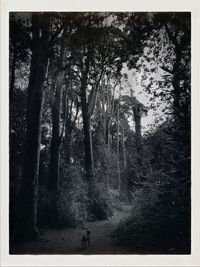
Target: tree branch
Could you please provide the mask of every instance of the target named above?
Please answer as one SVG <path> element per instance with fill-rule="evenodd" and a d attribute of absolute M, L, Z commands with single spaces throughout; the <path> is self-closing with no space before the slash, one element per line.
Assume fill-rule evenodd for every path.
<path fill-rule="evenodd" d="M 58 35 L 60 34 L 64 27 L 64 24 L 63 24 L 58 28 L 57 28 L 56 32 L 52 35 L 49 41 L 49 42 L 48 46 L 51 47 L 54 43 Z"/>
<path fill-rule="evenodd" d="M 103 75 L 104 69 L 104 64 L 102 63 L 101 73 L 100 74 L 99 79 L 98 79 L 95 87 L 94 88 L 93 92 L 91 92 L 91 99 L 89 104 L 90 104 L 89 108 L 89 112 L 90 116 L 92 116 L 94 109 L 96 105 L 97 97 L 99 89 L 99 85 Z M 94 98 L 93 96 L 94 94 Z"/>
<path fill-rule="evenodd" d="M 168 67 L 160 66 L 161 69 L 171 74 L 172 76 L 174 73 L 174 71 L 167 68 Z"/>

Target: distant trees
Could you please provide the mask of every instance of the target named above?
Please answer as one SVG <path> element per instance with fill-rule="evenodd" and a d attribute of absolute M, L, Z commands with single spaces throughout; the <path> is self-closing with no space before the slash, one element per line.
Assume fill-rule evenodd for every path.
<path fill-rule="evenodd" d="M 83 122 L 84 137 L 85 155 L 85 166 L 87 173 L 87 178 L 89 179 L 92 177 L 94 170 L 93 153 L 91 131 L 91 123 L 90 121 L 92 109 L 89 110 L 89 105 L 92 105 L 91 101 L 95 101 L 92 98 L 93 95 L 97 94 L 97 89 L 98 85 L 93 85 L 92 91 L 90 93 L 90 97 L 89 94 L 88 87 L 91 83 L 89 75 L 95 75 L 91 71 L 92 63 L 93 65 L 95 60 L 96 46 L 97 46 L 96 41 L 93 37 L 98 36 L 98 29 L 96 34 L 95 29 L 99 22 L 97 19 L 97 25 L 93 23 L 92 15 L 86 16 L 79 14 L 79 26 L 76 33 L 74 35 L 72 40 L 73 42 L 73 47 L 71 51 L 74 62 L 73 70 L 77 73 L 78 80 L 79 78 L 77 91 L 80 96 Z"/>

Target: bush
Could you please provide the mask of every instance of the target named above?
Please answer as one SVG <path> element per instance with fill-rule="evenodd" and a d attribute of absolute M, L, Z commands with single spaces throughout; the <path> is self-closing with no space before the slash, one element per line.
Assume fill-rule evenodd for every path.
<path fill-rule="evenodd" d="M 65 167 L 65 169 L 62 169 L 61 175 L 61 180 L 60 189 L 57 194 L 48 192 L 44 187 L 40 187 L 39 202 L 38 212 L 40 225 L 44 226 L 71 227 L 75 227 L 81 224 L 88 219 L 87 202 L 88 204 L 87 191 L 87 186 L 83 179 L 82 170 L 81 166 L 77 165 L 70 165 Z"/>
<path fill-rule="evenodd" d="M 105 220 L 110 216 L 111 216 L 113 212 L 112 209 L 112 201 L 108 185 L 108 181 L 107 180 L 108 178 L 104 172 L 101 168 L 96 168 L 95 171 L 94 177 L 94 181 L 90 182 L 90 184 L 88 184 L 89 191 L 88 206 L 89 217 L 90 221 L 99 220 Z"/>
<path fill-rule="evenodd" d="M 114 234 L 116 238 L 116 243 L 124 248 L 130 253 L 141 253 L 164 254 L 190 253 L 190 197 L 184 194 L 184 191 L 190 192 L 190 189 L 187 184 L 177 183 L 176 185 L 171 181 L 170 183 L 154 184 L 150 183 L 143 188 L 136 191 L 133 195 L 133 201 L 134 205 L 132 215 L 127 221 L 121 224 Z"/>
<path fill-rule="evenodd" d="M 61 171 L 61 180 L 60 189 L 57 194 L 48 192 L 48 191 L 44 186 L 40 186 L 39 192 L 38 215 L 39 224 L 44 227 L 75 227 L 82 224 L 87 221 L 105 220 L 113 214 L 113 211 L 117 205 L 120 206 L 119 201 L 119 195 L 113 194 L 108 185 L 107 181 L 107 177 L 102 169 L 103 168 L 96 168 L 93 181 L 87 181 L 85 177 L 84 168 L 77 163 L 73 165 L 65 165 Z"/>

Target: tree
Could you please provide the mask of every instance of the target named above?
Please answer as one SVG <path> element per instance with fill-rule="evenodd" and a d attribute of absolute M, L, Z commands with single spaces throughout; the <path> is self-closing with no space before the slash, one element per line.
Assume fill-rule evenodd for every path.
<path fill-rule="evenodd" d="M 117 108 L 117 113 L 116 118 L 117 116 L 116 120 L 117 118 L 116 124 L 117 122 L 117 147 L 116 151 L 117 155 L 117 167 L 118 183 L 118 188 L 120 191 L 121 187 L 121 183 L 120 170 L 120 161 L 119 154 L 120 138 L 119 133 L 120 127 L 119 122 L 120 124 L 119 120 L 119 116 L 120 104 L 118 103 Z M 119 103 L 120 99 L 120 94 L 118 100 Z"/>
<path fill-rule="evenodd" d="M 75 90 L 75 85 L 73 85 L 73 78 L 70 78 L 70 83 L 68 92 L 68 96 L 65 104 L 66 106 L 66 121 L 64 139 L 63 145 L 65 153 L 65 160 L 67 164 L 71 164 L 72 149 L 72 145 L 73 133 L 75 132 L 76 128 L 76 123 L 78 118 L 80 106 L 79 98 Z"/>
<path fill-rule="evenodd" d="M 23 240 L 36 237 L 39 233 L 37 227 L 37 212 L 38 190 L 38 180 L 39 164 L 40 152 L 41 130 L 41 119 L 43 103 L 43 97 L 45 82 L 47 76 L 48 54 L 49 28 L 50 24 L 49 16 L 47 15 L 34 13 L 32 16 L 32 55 L 30 72 L 29 85 L 27 95 L 27 123 L 26 146 L 23 169 L 23 177 L 21 187 L 19 206 L 18 230 L 19 238 Z"/>
<path fill-rule="evenodd" d="M 146 46 L 144 55 L 137 66 L 145 71 L 142 80 L 142 84 L 145 90 L 150 94 L 152 94 L 152 107 L 155 109 L 164 104 L 162 111 L 166 114 L 165 118 L 171 118 L 174 126 L 168 133 L 173 139 L 173 143 L 174 157 L 173 161 L 178 162 L 178 158 L 181 157 L 187 158 L 190 153 L 190 90 L 191 92 L 190 83 L 190 22 L 190 13 L 182 13 L 178 14 L 174 13 L 155 13 L 152 22 L 155 26 L 150 39 L 143 44 Z M 183 145 L 188 148 L 184 152 L 186 153 L 183 157 L 183 150 L 180 150 Z M 181 171 L 181 165 L 177 164 L 177 170 Z M 157 75 L 156 80 L 155 75 Z"/>
<path fill-rule="evenodd" d="M 112 28 L 111 29 L 104 23 L 105 14 L 93 13 L 89 13 L 81 16 L 79 14 L 81 22 L 75 35 L 73 43 L 72 56 L 74 59 L 75 70 L 79 79 L 79 92 L 81 99 L 81 104 L 83 120 L 84 139 L 85 149 L 85 162 L 86 170 L 88 174 L 88 178 L 91 177 L 94 170 L 94 166 L 91 131 L 91 120 L 97 101 L 98 93 L 101 86 L 101 81 L 104 77 L 108 64 L 113 64 L 114 61 L 119 55 L 115 46 L 110 44 L 113 37 Z M 120 62 L 117 63 L 119 71 L 121 66 Z"/>
<path fill-rule="evenodd" d="M 142 139 L 141 130 L 141 117 L 147 115 L 147 108 L 140 102 L 139 102 L 137 98 L 133 96 L 124 95 L 123 97 L 122 95 L 123 107 L 124 112 L 131 114 L 132 114 L 135 126 L 135 145 L 137 149 L 137 152 L 140 153 L 141 147 L 141 137 Z"/>
<path fill-rule="evenodd" d="M 65 64 L 66 66 L 66 48 L 67 44 L 66 40 L 69 41 L 71 29 L 68 29 L 67 25 L 65 25 L 63 31 L 61 39 L 60 49 L 60 53 L 54 79 L 56 80 L 52 84 L 52 90 L 53 90 L 52 94 L 55 94 L 53 103 L 51 107 L 52 111 L 52 130 L 51 151 L 51 155 L 49 171 L 49 186 L 50 190 L 54 191 L 58 191 L 59 187 L 60 165 L 60 150 L 61 144 L 63 137 L 64 129 L 66 121 L 66 96 L 68 88 L 68 82 L 65 83 L 64 77 L 66 73 Z M 61 121 L 62 103 L 63 105 L 63 129 L 61 129 Z M 63 91 L 63 90 L 65 90 L 65 95 Z M 67 37 L 68 34 L 68 39 Z"/>

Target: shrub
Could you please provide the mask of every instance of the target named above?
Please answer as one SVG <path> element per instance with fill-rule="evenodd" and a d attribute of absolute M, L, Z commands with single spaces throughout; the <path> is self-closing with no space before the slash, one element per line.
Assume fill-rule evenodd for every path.
<path fill-rule="evenodd" d="M 76 164 L 77 165 L 69 165 L 62 169 L 61 174 L 61 179 L 60 190 L 57 194 L 48 192 L 44 187 L 40 187 L 39 202 L 38 212 L 40 225 L 44 226 L 70 227 L 74 227 L 82 223 L 88 219 L 87 205 L 88 201 L 87 194 L 87 184 L 83 180 L 82 169 L 80 165 Z"/>
<path fill-rule="evenodd" d="M 93 221 L 94 220 L 105 220 L 110 216 L 112 215 L 112 201 L 107 181 L 107 177 L 100 167 L 98 170 L 98 167 L 95 171 L 94 177 L 94 181 L 90 182 L 90 184 L 88 184 L 89 192 L 88 205 L 89 219 Z"/>
<path fill-rule="evenodd" d="M 122 223 L 114 233 L 116 239 L 116 243 L 124 248 L 130 253 L 150 253 L 155 254 L 186 253 L 190 253 L 190 201 L 188 196 L 183 193 L 186 189 L 188 193 L 190 190 L 187 184 L 177 183 L 176 184 L 172 181 L 158 184 L 149 183 L 144 187 L 136 191 L 133 195 L 133 201 L 134 205 L 132 215 L 127 221 Z"/>

